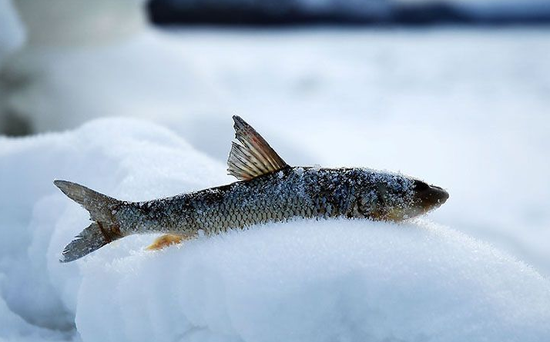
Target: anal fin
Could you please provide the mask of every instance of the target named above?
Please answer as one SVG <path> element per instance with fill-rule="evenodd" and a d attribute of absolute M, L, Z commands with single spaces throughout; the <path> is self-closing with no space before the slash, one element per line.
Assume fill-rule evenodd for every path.
<path fill-rule="evenodd" d="M 148 250 L 160 250 L 169 246 L 182 243 L 182 242 L 191 238 L 190 236 L 179 235 L 173 234 L 166 234 L 159 237 L 150 245 L 145 249 Z"/>

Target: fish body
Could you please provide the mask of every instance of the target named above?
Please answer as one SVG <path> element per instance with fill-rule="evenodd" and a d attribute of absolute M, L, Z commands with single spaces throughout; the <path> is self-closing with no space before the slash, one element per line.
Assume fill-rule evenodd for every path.
<path fill-rule="evenodd" d="M 255 130 L 238 117 L 235 117 L 236 136 L 241 144 L 234 143 L 229 159 L 229 172 L 241 180 L 230 184 L 167 198 L 141 202 L 120 201 L 96 192 L 81 185 L 65 181 L 55 181 L 56 185 L 71 198 L 89 210 L 93 223 L 65 248 L 61 261 L 66 262 L 75 260 L 119 238 L 133 234 L 154 233 L 166 233 L 188 238 L 198 235 L 201 231 L 206 235 L 217 234 L 232 229 L 270 222 L 282 222 L 297 218 L 309 218 L 320 219 L 336 217 L 377 220 L 398 221 L 417 216 L 443 204 L 449 196 L 445 190 L 404 175 L 361 168 L 290 167 L 279 157 Z"/>
<path fill-rule="evenodd" d="M 391 215 L 386 209 L 392 207 L 405 207 L 407 201 L 412 201 L 412 182 L 408 179 L 395 175 L 379 173 L 364 169 L 321 169 L 296 167 L 282 170 L 247 181 L 236 182 L 229 185 L 209 189 L 165 199 L 135 203 L 125 203 L 114 212 L 115 219 L 121 223 L 121 233 L 126 234 L 152 232 L 192 235 L 201 229 L 206 235 L 260 223 L 283 221 L 298 217 L 305 218 L 324 218 L 344 216 L 350 218 L 368 218 L 375 219 L 386 218 Z M 378 196 L 382 187 L 389 193 L 386 197 Z"/>

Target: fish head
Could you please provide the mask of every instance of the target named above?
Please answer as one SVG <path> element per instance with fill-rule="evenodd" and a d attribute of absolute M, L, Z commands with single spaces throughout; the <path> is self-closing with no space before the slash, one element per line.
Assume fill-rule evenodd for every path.
<path fill-rule="evenodd" d="M 414 179 L 413 182 L 413 186 L 411 190 L 413 193 L 413 199 L 412 204 L 421 210 L 421 213 L 425 213 L 429 211 L 437 208 L 444 204 L 449 197 L 448 192 L 442 188 L 438 186 L 428 184 L 420 180 Z"/>
<path fill-rule="evenodd" d="M 380 177 L 362 192 L 359 205 L 360 212 L 364 212 L 366 216 L 376 220 L 395 221 L 400 221 L 418 216 L 426 213 L 439 207 L 446 202 L 449 196 L 448 192 L 440 187 L 428 184 L 420 180 L 400 175 L 392 175 Z"/>

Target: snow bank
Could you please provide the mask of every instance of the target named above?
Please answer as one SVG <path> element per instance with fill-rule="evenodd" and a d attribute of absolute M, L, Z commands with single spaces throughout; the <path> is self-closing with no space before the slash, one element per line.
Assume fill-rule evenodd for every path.
<path fill-rule="evenodd" d="M 60 48 L 83 46 L 99 46 L 122 41 L 142 31 L 146 25 L 146 17 L 143 7 L 144 0 L 97 0 L 93 1 L 79 0 L 50 0 L 46 2 L 38 1 L 16 0 L 15 3 L 19 16 L 25 27 L 28 39 L 27 46 L 33 49 L 31 53 L 38 55 L 46 53 L 53 47 Z"/>
<path fill-rule="evenodd" d="M 104 119 L 87 124 L 75 131 L 23 139 L 0 138 L 0 178 L 11 180 L 0 184 L 0 215 L 7 224 L 0 225 L 0 323 L 20 322 L 18 329 L 30 329 L 29 335 L 52 340 L 66 338 L 74 324 L 83 341 L 409 341 L 426 340 L 449 341 L 542 341 L 550 339 L 550 282 L 528 267 L 486 245 L 446 228 L 422 220 L 401 225 L 364 221 L 297 221 L 286 224 L 273 224 L 210 238 L 203 238 L 157 252 L 143 251 L 153 236 L 138 236 L 122 239 L 75 263 L 61 264 L 57 261 L 65 244 L 87 224 L 87 213 L 55 189 L 50 181 L 57 178 L 76 181 L 121 199 L 142 200 L 184 192 L 230 182 L 224 166 L 198 152 L 176 135 L 151 123 L 122 119 Z"/>
<path fill-rule="evenodd" d="M 78 267 L 62 267 L 58 262 L 59 254 L 65 244 L 82 228 L 77 220 L 63 229 L 56 227 L 62 218 L 68 203 L 52 184 L 52 180 L 57 178 L 74 180 L 122 198 L 135 199 L 144 199 L 169 195 L 213 185 L 227 181 L 223 165 L 216 163 L 196 152 L 186 143 L 173 134 L 159 127 L 139 122 L 112 119 L 89 124 L 74 132 L 38 136 L 22 139 L 11 139 L 0 137 L 0 179 L 9 180 L 0 182 L 0 216 L 3 222 L 0 228 L 0 293 L 11 311 L 35 325 L 52 329 L 65 331 L 73 329 L 76 300 L 80 279 Z M 86 214 L 73 207 L 76 217 L 86 221 Z M 157 174 L 155 178 L 148 175 Z"/>
<path fill-rule="evenodd" d="M 3 61 L 7 55 L 11 53 L 23 44 L 24 38 L 24 31 L 16 11 L 13 7 L 11 0 L 0 0 L 0 68 L 2 67 Z"/>
<path fill-rule="evenodd" d="M 542 341 L 550 338 L 550 283 L 528 267 L 512 260 L 491 248 L 446 228 L 427 223 L 394 224 L 336 220 L 319 222 L 299 221 L 288 224 L 273 224 L 209 239 L 205 238 L 157 253 L 138 252 L 123 258 L 113 259 L 113 253 L 100 253 L 82 264 L 84 278 L 79 296 L 77 326 L 84 341 L 379 341 Z"/>

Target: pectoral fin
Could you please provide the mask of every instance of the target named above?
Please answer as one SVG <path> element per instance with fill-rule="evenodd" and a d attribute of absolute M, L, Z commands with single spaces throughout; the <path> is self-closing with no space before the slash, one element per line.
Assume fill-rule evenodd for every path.
<path fill-rule="evenodd" d="M 238 116 L 233 116 L 235 133 L 235 137 L 239 142 L 233 142 L 228 161 L 228 172 L 240 180 L 247 180 L 286 168 L 288 165 L 270 146 L 261 135 L 256 132 L 251 126 Z"/>

